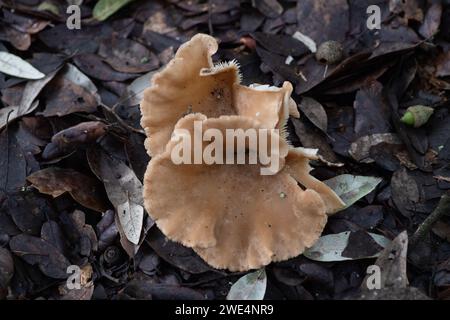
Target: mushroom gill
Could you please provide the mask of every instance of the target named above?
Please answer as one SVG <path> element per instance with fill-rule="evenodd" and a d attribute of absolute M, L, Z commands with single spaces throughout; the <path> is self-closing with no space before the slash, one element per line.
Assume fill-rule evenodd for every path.
<path fill-rule="evenodd" d="M 235 61 L 214 65 L 211 58 L 218 48 L 218 44 L 213 37 L 203 34 L 197 34 L 189 41 L 180 46 L 175 56 L 162 71 L 154 75 L 151 86 L 145 91 L 141 107 L 142 118 L 140 122 L 148 137 L 146 141 L 146 149 L 151 156 L 161 153 L 169 140 L 174 127 L 178 120 L 188 113 L 199 112 L 209 117 L 217 117 L 221 115 L 243 115 L 259 121 L 265 128 L 283 128 L 287 120 L 289 113 L 294 116 L 299 116 L 295 103 L 290 96 L 293 89 L 289 82 L 285 82 L 281 88 L 256 85 L 248 87 L 240 84 L 240 75 L 238 65 Z"/>

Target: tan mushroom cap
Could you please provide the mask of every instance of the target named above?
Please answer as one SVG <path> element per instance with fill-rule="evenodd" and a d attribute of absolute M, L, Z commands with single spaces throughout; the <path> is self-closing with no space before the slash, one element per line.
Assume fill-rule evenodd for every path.
<path fill-rule="evenodd" d="M 213 64 L 211 57 L 218 49 L 218 44 L 213 37 L 203 34 L 197 34 L 189 41 L 180 46 L 175 56 L 164 69 L 153 77 L 151 86 L 145 92 L 141 107 L 142 118 L 141 125 L 145 130 L 148 137 L 146 141 L 146 148 L 150 155 L 156 155 L 163 151 L 170 138 L 173 129 L 178 120 L 188 113 L 199 112 L 209 117 L 217 117 L 221 115 L 230 115 L 239 114 L 258 120 L 267 128 L 280 128 L 284 126 L 289 113 L 298 117 L 298 112 L 294 102 L 290 97 L 292 86 L 289 82 L 285 82 L 282 88 L 252 88 L 240 85 L 240 76 L 237 63 L 233 61 L 216 65 Z"/>
<path fill-rule="evenodd" d="M 206 262 L 216 268 L 243 271 L 261 267 L 273 261 L 280 261 L 299 255 L 319 238 L 327 220 L 326 207 L 320 195 L 312 189 L 303 190 L 284 168 L 275 175 L 260 175 L 260 164 L 251 165 L 223 164 L 202 165 L 188 164 L 176 165 L 172 162 L 171 153 L 176 143 L 171 141 L 164 152 L 154 157 L 149 165 L 145 176 L 144 187 L 145 207 L 159 227 L 168 238 L 193 248 Z M 202 120 L 205 127 L 223 130 L 227 128 L 261 128 L 261 124 L 254 120 L 240 116 L 227 116 L 216 119 L 207 119 L 202 115 L 195 114 L 184 117 L 177 123 L 176 128 L 192 128 L 194 120 Z M 280 156 L 286 156 L 288 147 L 280 137 Z"/>

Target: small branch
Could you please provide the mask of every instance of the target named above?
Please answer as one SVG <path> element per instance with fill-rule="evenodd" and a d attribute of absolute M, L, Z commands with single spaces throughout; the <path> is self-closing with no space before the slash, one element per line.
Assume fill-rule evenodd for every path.
<path fill-rule="evenodd" d="M 112 115 L 114 116 L 118 123 L 126 129 L 130 130 L 129 131 L 144 135 L 145 135 L 145 132 L 141 129 L 137 129 L 133 127 L 128 124 L 112 109 L 106 105 L 102 103 L 100 103 L 100 106 Z"/>
<path fill-rule="evenodd" d="M 434 223 L 440 219 L 446 214 L 450 214 L 450 194 L 444 194 L 441 198 L 437 206 L 433 212 L 429 215 L 417 229 L 415 233 L 411 236 L 409 242 L 411 247 L 415 246 L 418 242 L 422 240 L 430 231 Z"/>

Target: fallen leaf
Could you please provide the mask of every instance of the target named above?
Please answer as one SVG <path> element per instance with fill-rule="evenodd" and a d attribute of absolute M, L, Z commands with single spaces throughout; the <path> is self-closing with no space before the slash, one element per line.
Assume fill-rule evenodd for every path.
<path fill-rule="evenodd" d="M 280 3 L 276 0 L 252 0 L 252 6 L 256 8 L 263 14 L 267 17 L 271 18 L 275 18 L 281 15 L 283 11 L 283 8 Z"/>
<path fill-rule="evenodd" d="M 0 299 L 4 299 L 8 293 L 8 289 L 9 283 L 13 276 L 14 272 L 14 264 L 12 256 L 10 252 L 5 248 L 0 247 Z"/>
<path fill-rule="evenodd" d="M 123 230 L 128 240 L 134 244 L 138 244 L 142 229 L 144 215 L 142 189 L 142 184 L 131 169 L 123 162 L 113 157 L 97 147 L 89 149 L 87 155 L 89 164 L 92 170 L 104 184 L 109 199 L 114 206 L 118 215 Z"/>
<path fill-rule="evenodd" d="M 134 0 L 99 0 L 96 4 L 94 8 L 92 13 L 94 18 L 100 21 L 101 21 L 105 20 L 127 4 L 133 1 Z"/>
<path fill-rule="evenodd" d="M 405 288 L 408 286 L 407 271 L 406 269 L 407 265 L 407 257 L 408 239 L 407 232 L 405 231 L 397 236 L 380 254 L 374 265 L 380 266 L 381 276 L 380 288 Z M 361 288 L 366 290 L 367 288 L 368 275 L 363 282 Z"/>
<path fill-rule="evenodd" d="M 20 78 L 28 79 L 33 80 L 41 79 L 45 77 L 45 74 L 44 74 L 35 68 L 29 63 L 21 58 L 8 52 L 0 51 L 0 72 L 13 76 Z"/>
<path fill-rule="evenodd" d="M 304 44 L 300 42 L 296 39 L 290 36 L 277 34 L 278 35 L 259 32 L 255 32 L 250 35 L 256 40 L 256 41 L 266 49 L 274 53 L 284 56 L 290 56 L 295 57 L 300 56 L 308 52 L 308 48 Z"/>
<path fill-rule="evenodd" d="M 419 187 L 413 176 L 408 173 L 408 170 L 402 167 L 402 168 L 393 173 L 391 180 L 391 185 L 392 199 L 394 203 L 397 208 L 405 217 L 409 217 L 411 214 L 410 210 L 414 208 L 415 204 L 419 203 L 420 197 L 420 192 Z"/>
<path fill-rule="evenodd" d="M 175 242 L 171 241 L 167 238 L 164 235 L 158 228 L 154 228 L 147 234 L 146 241 L 149 245 L 163 260 L 180 269 L 193 274 L 200 274 L 212 270 L 192 249 Z"/>
<path fill-rule="evenodd" d="M 300 109 L 311 122 L 319 129 L 326 134 L 327 130 L 328 119 L 325 110 L 321 104 L 312 98 L 308 97 L 303 97 L 299 106 Z"/>
<path fill-rule="evenodd" d="M 383 86 L 378 81 L 373 81 L 362 87 L 359 91 L 358 91 L 354 102 L 355 116 L 355 122 L 354 131 L 359 136 L 381 133 L 385 133 L 389 132 L 391 128 L 390 123 L 390 109 L 384 99 L 382 94 Z"/>
<path fill-rule="evenodd" d="M 0 172 L 0 190 L 3 190 L 7 192 L 15 192 L 20 190 L 25 185 L 27 172 L 27 166 L 26 157 L 15 136 L 9 128 L 0 133 L 0 150 L 3 150 L 0 154 L 0 168 L 2 168 Z"/>
<path fill-rule="evenodd" d="M 347 32 L 349 31 L 349 11 L 348 2 L 344 0 L 333 0 L 316 2 L 316 0 L 304 0 L 297 3 L 297 30 L 315 41 L 319 45 L 323 42 L 328 40 L 343 41 Z"/>
<path fill-rule="evenodd" d="M 79 112 L 93 113 L 97 110 L 98 102 L 95 96 L 84 88 L 70 81 L 62 75 L 60 75 L 51 82 L 51 87 L 48 88 L 45 96 L 46 100 L 46 106 L 44 110 L 41 114 L 46 117 L 56 116 L 61 117 L 72 113 Z"/>
<path fill-rule="evenodd" d="M 83 122 L 58 132 L 52 137 L 51 142 L 47 144 L 42 154 L 43 158 L 48 160 L 68 154 L 72 152 L 77 148 L 83 145 L 87 145 L 94 142 L 106 133 L 106 124 L 99 121 L 91 121 L 87 122 Z"/>
<path fill-rule="evenodd" d="M 227 296 L 226 300 L 263 300 L 265 294 L 267 283 L 266 273 L 264 268 L 260 269 L 260 270 L 247 274 L 239 279 L 236 283 L 233 284 Z"/>
<path fill-rule="evenodd" d="M 48 75 L 43 78 L 39 80 L 29 81 L 26 85 L 23 91 L 21 100 L 19 106 L 11 106 L 0 109 L 0 130 L 9 123 L 18 118 L 28 114 L 34 111 L 39 105 L 38 101 L 35 101 L 36 98 L 48 82 L 51 81 L 56 74 L 60 70 L 58 69 L 48 74 Z"/>
<path fill-rule="evenodd" d="M 134 244 L 138 244 L 139 242 L 142 226 L 144 213 L 144 209 L 141 205 L 134 203 L 130 203 L 130 199 L 126 199 L 128 200 L 122 203 L 117 206 L 117 212 L 121 226 L 123 227 L 125 234 L 129 240 Z"/>
<path fill-rule="evenodd" d="M 441 3 L 433 3 L 429 8 L 425 16 L 424 21 L 420 28 L 419 29 L 419 33 L 425 38 L 430 38 L 436 34 L 439 30 L 443 8 Z"/>
<path fill-rule="evenodd" d="M 363 254 L 359 256 L 347 257 L 343 255 L 344 252 L 349 244 L 349 240 L 351 235 L 350 231 L 340 233 L 327 235 L 320 237 L 316 243 L 311 247 L 304 251 L 303 255 L 311 260 L 325 262 L 340 261 L 373 258 L 378 256 L 379 252 L 377 253 L 367 255 Z M 377 244 L 383 248 L 387 246 L 390 242 L 390 240 L 378 234 L 368 233 L 368 234 Z"/>
<path fill-rule="evenodd" d="M 159 70 L 151 71 L 133 80 L 127 88 L 126 93 L 118 100 L 122 103 L 125 103 L 129 106 L 139 105 L 142 100 L 144 95 L 144 91 L 150 84 L 154 74 L 162 70 L 158 69 Z"/>
<path fill-rule="evenodd" d="M 67 192 L 78 202 L 87 208 L 100 212 L 106 211 L 107 206 L 101 196 L 102 194 L 101 189 L 97 181 L 90 177 L 80 173 L 72 169 L 65 169 L 54 167 L 50 167 L 34 173 L 27 177 L 27 180 L 42 193 L 50 195 L 55 198 Z"/>
<path fill-rule="evenodd" d="M 374 134 L 361 137 L 351 144 L 349 151 L 349 153 L 356 161 L 364 163 L 371 163 L 375 161 L 370 158 L 370 149 L 375 146 L 381 143 L 394 144 L 399 145 L 403 143 L 397 134 L 390 133 L 381 133 L 377 134 Z"/>
<path fill-rule="evenodd" d="M 337 195 L 339 195 L 346 205 L 346 208 L 350 206 L 374 190 L 378 184 L 382 181 L 382 178 L 371 177 L 363 176 L 359 176 L 348 174 L 344 174 L 335 177 L 328 180 L 324 181 Z"/>
<path fill-rule="evenodd" d="M 159 67 L 159 61 L 156 55 L 154 54 L 141 44 L 133 40 L 114 37 L 113 38 L 104 40 L 100 45 L 98 53 L 111 67 L 120 72 L 127 73 L 139 73 L 148 72 Z"/>
<path fill-rule="evenodd" d="M 20 257 L 28 263 L 32 265 L 38 265 L 40 270 L 49 277 L 57 279 L 64 279 L 68 277 L 68 274 L 66 273 L 67 267 L 71 264 L 59 250 L 46 241 L 40 238 L 24 234 L 20 234 L 11 238 L 10 243 L 10 248 L 15 255 Z"/>
<path fill-rule="evenodd" d="M 106 63 L 96 54 L 87 53 L 85 54 L 79 54 L 73 58 L 74 62 L 81 70 L 85 74 L 99 80 L 106 81 L 117 81 L 121 82 L 136 77 L 136 74 L 124 73 L 118 72 L 113 69 L 110 65 Z"/>

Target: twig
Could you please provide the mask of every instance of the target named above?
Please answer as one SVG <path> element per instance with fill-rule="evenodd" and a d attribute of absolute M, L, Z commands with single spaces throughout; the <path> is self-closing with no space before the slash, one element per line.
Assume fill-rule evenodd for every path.
<path fill-rule="evenodd" d="M 434 223 L 439 220 L 443 216 L 450 213 L 450 194 L 444 194 L 441 198 L 437 206 L 433 212 L 426 218 L 411 237 L 409 241 L 411 247 L 413 247 L 427 235 L 431 229 Z"/>
<path fill-rule="evenodd" d="M 138 133 L 144 135 L 145 135 L 145 132 L 141 129 L 137 129 L 131 126 L 124 121 L 116 112 L 106 105 L 102 103 L 99 105 L 116 118 L 117 122 L 125 128 L 132 132 Z"/>

